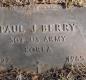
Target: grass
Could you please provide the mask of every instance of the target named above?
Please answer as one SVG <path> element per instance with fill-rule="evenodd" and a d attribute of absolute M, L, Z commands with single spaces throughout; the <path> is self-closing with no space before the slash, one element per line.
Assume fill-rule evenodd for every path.
<path fill-rule="evenodd" d="M 58 0 L 58 3 L 57 4 L 61 4 L 61 6 L 63 6 L 64 7 L 65 6 L 65 8 L 70 8 L 71 6 L 77 6 L 77 7 L 86 7 L 86 0 L 65 0 L 65 2 L 63 1 L 62 3 L 60 0 Z M 0 0 L 0 4 L 2 7 L 10 7 L 10 6 L 25 6 L 25 5 L 28 5 L 29 6 L 31 2 L 29 2 L 29 0 L 28 0 L 28 2 L 26 0 L 22 0 L 20 2 L 16 0 Z M 65 3 L 63 4 L 63 3 Z M 64 5 L 64 4 L 66 4 Z"/>
<path fill-rule="evenodd" d="M 42 73 L 37 73 L 26 71 L 23 70 L 18 68 L 14 68 L 13 66 L 9 67 L 9 68 L 2 71 L 0 71 L 0 80 L 19 80 L 17 79 L 24 80 L 86 80 L 86 65 L 85 65 L 81 63 L 77 64 L 73 64 L 75 65 L 68 64 L 64 64 L 64 66 L 62 68 L 54 67 Z"/>
<path fill-rule="evenodd" d="M 26 0 L 21 0 L 20 2 L 15 0 L 0 0 L 0 3 L 2 7 L 6 7 L 15 6 L 21 6 L 30 5 L 30 4 L 29 0 L 27 3 Z"/>

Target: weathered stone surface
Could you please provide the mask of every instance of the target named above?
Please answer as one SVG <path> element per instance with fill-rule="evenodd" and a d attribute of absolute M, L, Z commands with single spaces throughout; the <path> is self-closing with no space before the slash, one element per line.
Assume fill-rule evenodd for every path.
<path fill-rule="evenodd" d="M 18 67 L 29 68 L 36 70 L 38 66 L 39 71 L 43 70 L 46 66 L 46 69 L 54 65 L 62 66 L 65 62 L 70 63 L 78 63 L 80 62 L 85 63 L 86 61 L 86 27 L 85 29 L 86 23 L 86 8 L 83 7 L 83 8 L 74 7 L 70 9 L 64 9 L 59 6 L 48 4 L 50 5 L 42 4 L 37 4 L 36 7 L 32 6 L 29 6 L 32 8 L 24 7 L 17 7 L 17 6 L 13 8 L 1 7 L 0 10 L 0 65 L 5 66 L 11 65 L 11 64 Z"/>

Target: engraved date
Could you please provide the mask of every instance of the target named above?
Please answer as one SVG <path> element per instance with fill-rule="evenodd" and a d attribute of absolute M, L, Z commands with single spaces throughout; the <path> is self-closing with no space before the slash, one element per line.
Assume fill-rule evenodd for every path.
<path fill-rule="evenodd" d="M 9 57 L 1 57 L 0 59 L 0 63 L 1 65 L 5 65 L 9 63 L 10 61 Z"/>
<path fill-rule="evenodd" d="M 66 62 L 71 63 L 84 62 L 85 60 L 86 59 L 82 56 L 70 56 L 66 57 Z"/>

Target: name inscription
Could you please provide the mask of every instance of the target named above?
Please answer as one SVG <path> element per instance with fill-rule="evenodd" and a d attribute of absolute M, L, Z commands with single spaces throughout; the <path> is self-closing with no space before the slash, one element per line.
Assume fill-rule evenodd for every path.
<path fill-rule="evenodd" d="M 3 34 L 12 34 L 14 35 L 10 35 L 11 43 L 11 45 L 17 44 L 21 44 L 23 45 L 27 43 L 27 45 L 30 47 L 25 46 L 24 53 L 25 51 L 25 55 L 30 55 L 34 53 L 34 54 L 38 53 L 36 54 L 41 53 L 51 53 L 53 52 L 53 48 L 48 45 L 53 43 L 55 44 L 62 43 L 66 41 L 67 38 L 68 40 L 68 35 L 69 33 L 73 33 L 74 32 L 77 25 L 73 23 L 58 23 L 60 24 L 56 23 L 58 24 L 39 24 L 41 25 L 37 24 L 33 24 L 32 26 L 29 27 L 29 25 L 26 30 L 23 25 L 10 25 L 2 26 L 1 24 L 0 29 L 0 33 Z M 33 44 L 35 46 L 29 46 L 29 44 Z M 30 31 L 31 33 L 31 35 L 26 32 L 29 32 Z M 26 34 L 30 35 L 26 37 Z M 40 47 L 40 44 L 44 44 L 42 45 Z M 13 34 L 16 33 L 18 34 Z M 47 42 L 47 46 L 46 44 Z"/>
<path fill-rule="evenodd" d="M 76 26 L 77 25 L 73 24 L 64 23 L 62 24 L 54 24 L 42 25 L 33 25 L 33 30 L 31 31 L 36 32 L 41 32 L 39 31 L 44 32 L 62 32 L 73 31 Z"/>
<path fill-rule="evenodd" d="M 32 25 L 32 30 L 31 31 L 35 33 L 38 32 L 44 32 L 42 33 L 51 32 L 71 32 L 75 30 L 73 29 L 77 26 L 74 24 L 69 24 L 71 23 L 67 24 L 69 23 L 64 23 L 62 24 L 49 24 L 35 25 L 37 24 Z M 26 32 L 23 25 L 5 25 L 7 26 L 0 25 L 0 33 L 21 33 L 22 31 L 22 33 Z"/>
<path fill-rule="evenodd" d="M 22 25 L 5 25 L 7 26 L 0 25 L 0 33 L 17 33 L 24 32 L 23 27 Z"/>

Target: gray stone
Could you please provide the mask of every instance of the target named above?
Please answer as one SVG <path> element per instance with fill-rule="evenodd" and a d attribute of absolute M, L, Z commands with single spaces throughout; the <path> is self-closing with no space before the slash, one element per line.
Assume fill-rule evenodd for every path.
<path fill-rule="evenodd" d="M 27 12 L 25 8 L 22 8 L 16 7 L 11 9 L 9 8 L 0 8 L 0 65 L 6 66 L 10 64 L 12 64 L 15 66 L 25 68 L 30 68 L 34 70 L 38 68 L 37 67 L 41 68 L 41 70 L 48 67 L 56 65 L 61 66 L 66 62 L 71 63 L 77 63 L 81 62 L 85 63 L 86 55 L 86 14 L 86 8 L 77 8 L 77 7 L 69 9 L 63 9 L 60 7 L 53 9 L 41 9 L 37 10 L 33 8 L 31 11 L 27 10 Z"/>

